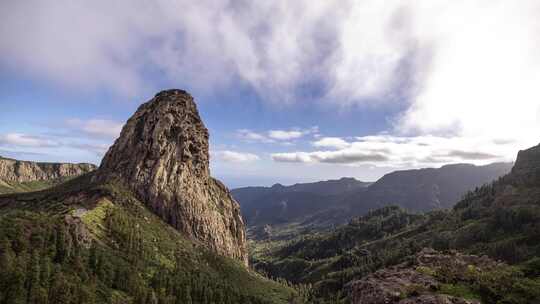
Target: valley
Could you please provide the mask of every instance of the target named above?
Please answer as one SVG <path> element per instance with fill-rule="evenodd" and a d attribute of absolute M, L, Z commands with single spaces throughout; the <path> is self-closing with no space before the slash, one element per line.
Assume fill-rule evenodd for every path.
<path fill-rule="evenodd" d="M 276 184 L 271 187 L 249 187 L 232 189 L 231 194 L 240 204 L 248 229 L 248 233 L 251 239 L 259 240 L 271 238 L 276 239 L 285 239 L 299 233 L 325 231 L 347 223 L 354 217 L 364 215 L 373 210 L 391 205 L 397 205 L 411 212 L 421 213 L 426 211 L 452 208 L 467 192 L 491 182 L 510 172 L 513 163 L 494 163 L 489 165 L 479 166 L 467 164 L 446 165 L 440 168 L 432 168 L 397 171 L 387 174 L 375 182 L 364 182 L 351 178 L 347 178 L 287 186 Z"/>
<path fill-rule="evenodd" d="M 255 268 L 274 277 L 283 277 L 297 283 L 312 284 L 316 299 L 313 303 L 332 303 L 354 301 L 351 303 L 440 303 L 429 295 L 434 293 L 462 297 L 457 303 L 471 303 L 465 299 L 473 299 L 475 303 L 535 303 L 539 298 L 538 290 L 540 282 L 538 278 L 540 241 L 540 192 L 537 163 L 540 158 L 540 145 L 520 152 L 511 172 L 493 182 L 470 191 L 451 209 L 436 210 L 424 213 L 411 213 L 398 206 L 389 206 L 370 211 L 365 215 L 354 218 L 347 224 L 328 231 L 316 233 L 300 233 L 286 241 L 257 241 L 253 243 L 254 250 L 253 263 Z M 428 271 L 447 285 L 431 288 L 421 287 L 410 294 L 406 291 L 410 284 L 425 284 L 416 280 L 393 289 L 398 295 L 390 300 L 383 296 L 379 298 L 369 294 L 346 291 L 351 285 L 356 286 L 372 273 L 404 263 L 401 267 L 426 248 L 432 248 L 441 252 L 461 252 L 479 257 L 488 256 L 498 261 L 505 261 L 488 271 L 477 270 L 467 277 L 452 277 L 461 272 L 438 264 L 435 270 L 413 267 L 414 273 Z M 378 277 L 379 285 L 390 284 L 391 280 Z"/>

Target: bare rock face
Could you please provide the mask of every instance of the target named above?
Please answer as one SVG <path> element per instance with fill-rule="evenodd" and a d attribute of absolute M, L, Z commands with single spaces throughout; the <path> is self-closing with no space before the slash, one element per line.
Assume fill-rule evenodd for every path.
<path fill-rule="evenodd" d="M 528 186 L 534 186 L 540 185 L 540 145 L 524 150 L 519 151 L 517 157 L 516 161 L 513 168 L 511 172 L 512 179 L 518 184 L 522 184 Z"/>
<path fill-rule="evenodd" d="M 5 158 L 0 158 L 0 180 L 7 182 L 25 182 L 36 181 L 53 180 L 61 178 L 78 176 L 92 171 L 96 169 L 96 166 L 91 164 L 45 163 L 27 161 L 23 161 Z"/>
<path fill-rule="evenodd" d="M 180 90 L 168 90 L 159 93 L 151 100 L 141 105 L 123 128 L 120 136 L 106 154 L 96 176 L 100 180 L 118 179 L 127 186 L 150 208 L 165 221 L 194 240 L 201 242 L 217 253 L 237 259 L 247 265 L 247 252 L 244 225 L 238 204 L 231 196 L 227 188 L 220 182 L 212 178 L 209 171 L 209 156 L 208 131 L 202 122 L 193 99 L 187 92 Z"/>
<path fill-rule="evenodd" d="M 457 276 L 463 276 L 462 281 L 466 281 L 466 273 L 471 267 L 482 270 L 489 270 L 498 267 L 499 263 L 484 256 L 465 255 L 458 252 L 452 252 L 445 254 L 429 249 L 424 249 L 416 255 L 414 261 L 388 268 L 382 269 L 359 280 L 351 282 L 348 286 L 352 304 L 469 304 L 480 304 L 478 300 L 470 300 L 439 293 L 441 284 L 434 275 L 433 271 L 441 268 L 450 269 Z"/>

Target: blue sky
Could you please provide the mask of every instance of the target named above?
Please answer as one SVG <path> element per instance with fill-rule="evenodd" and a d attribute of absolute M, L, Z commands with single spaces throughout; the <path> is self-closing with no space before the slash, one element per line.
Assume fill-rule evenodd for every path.
<path fill-rule="evenodd" d="M 465 162 L 479 164 L 513 160 L 517 151 L 537 143 L 540 124 L 540 93 L 537 86 L 540 75 L 539 37 L 535 2 L 479 1 L 419 1 L 412 4 L 399 1 L 333 1 L 317 4 L 308 1 L 255 3 L 240 1 L 164 1 L 149 2 L 142 1 L 77 3 L 66 1 L 45 4 L 39 1 L 5 1 L 0 4 L 0 18 L 4 24 L 0 29 L 0 155 L 31 160 L 99 163 L 106 150 L 137 106 L 162 89 L 177 88 L 188 90 L 196 99 L 201 115 L 211 133 L 212 172 L 230 186 L 284 184 L 350 176 L 371 181 L 390 171 Z"/>

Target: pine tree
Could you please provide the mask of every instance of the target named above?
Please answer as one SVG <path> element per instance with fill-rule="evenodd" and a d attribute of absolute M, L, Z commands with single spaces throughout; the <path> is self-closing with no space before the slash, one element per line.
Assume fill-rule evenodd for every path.
<path fill-rule="evenodd" d="M 31 303 L 38 304 L 48 304 L 48 293 L 46 289 L 42 287 L 41 287 L 37 289 L 33 297 L 34 301 L 34 302 Z"/>
<path fill-rule="evenodd" d="M 69 283 L 62 272 L 58 271 L 60 272 L 56 272 L 55 277 L 53 283 L 51 287 L 51 303 L 60 304 L 69 304 L 71 301 L 70 287 Z"/>
<path fill-rule="evenodd" d="M 24 286 L 25 281 L 25 277 L 23 272 L 24 266 L 17 263 L 10 275 L 8 276 L 6 286 L 5 284 L 6 289 L 6 293 L 4 297 L 4 303 L 9 304 L 21 304 L 25 303 L 26 298 L 25 296 L 26 292 Z"/>
<path fill-rule="evenodd" d="M 93 273 L 96 273 L 97 271 L 98 261 L 98 257 L 97 248 L 95 244 L 93 242 L 92 245 L 90 249 L 89 260 L 89 266 Z"/>
<path fill-rule="evenodd" d="M 35 297 L 37 296 L 38 292 L 41 287 L 40 282 L 40 258 L 37 250 L 33 250 L 30 258 L 28 267 L 26 283 L 27 293 L 28 298 L 30 303 L 35 302 Z"/>
<path fill-rule="evenodd" d="M 66 233 L 65 228 L 62 224 L 57 227 L 56 244 L 56 251 L 55 262 L 60 264 L 64 262 L 66 259 L 68 255 L 68 253 L 66 241 Z"/>
<path fill-rule="evenodd" d="M 3 239 L 0 243 L 0 299 L 1 301 L 3 293 L 7 292 L 8 290 L 7 288 L 8 280 L 11 276 L 12 270 L 14 264 L 15 256 L 10 243 L 7 239 Z"/>
<path fill-rule="evenodd" d="M 48 289 L 50 284 L 50 279 L 51 275 L 52 267 L 51 259 L 47 256 L 43 256 L 41 257 L 40 266 L 40 282 L 42 287 L 46 289 Z"/>
<path fill-rule="evenodd" d="M 96 302 L 95 299 L 95 290 L 92 290 L 91 286 L 83 285 L 79 285 L 77 289 L 77 302 L 75 303 L 82 304 L 93 304 Z"/>

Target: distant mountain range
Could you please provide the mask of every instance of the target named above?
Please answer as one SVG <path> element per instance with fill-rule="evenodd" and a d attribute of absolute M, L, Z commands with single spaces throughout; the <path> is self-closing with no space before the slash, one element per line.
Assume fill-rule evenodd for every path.
<path fill-rule="evenodd" d="M 346 199 L 350 206 L 359 213 L 366 211 L 366 207 L 371 209 L 389 205 L 398 205 L 411 211 L 427 211 L 440 208 L 451 208 L 468 191 L 494 180 L 508 173 L 512 168 L 513 163 L 494 163 L 489 165 L 479 166 L 468 164 L 458 164 L 446 165 L 440 168 L 430 168 L 411 170 L 396 171 L 385 175 L 363 192 L 351 193 Z"/>
<path fill-rule="evenodd" d="M 249 226 L 276 225 L 297 222 L 314 225 L 325 226 L 344 223 L 354 216 L 365 214 L 370 210 L 389 205 L 398 205 L 410 211 L 426 211 L 435 209 L 452 207 L 465 193 L 508 173 L 512 167 L 512 163 L 494 163 L 489 165 L 479 166 L 468 164 L 459 164 L 447 165 L 440 168 L 431 168 L 397 171 L 385 175 L 374 183 L 370 183 L 359 181 L 353 178 L 347 178 L 286 186 L 277 183 L 271 187 L 248 187 L 235 189 L 231 191 L 234 198 L 240 203 L 244 218 Z"/>
<path fill-rule="evenodd" d="M 249 187 L 239 188 L 231 190 L 233 197 L 240 203 L 243 216 L 248 225 L 271 224 L 285 223 L 303 218 L 321 211 L 334 207 L 335 203 L 341 201 L 345 195 L 364 191 L 371 183 L 359 181 L 353 178 L 342 178 L 338 180 L 330 180 L 311 183 L 301 183 L 288 186 L 284 186 L 280 184 L 276 184 L 270 187 Z"/>

